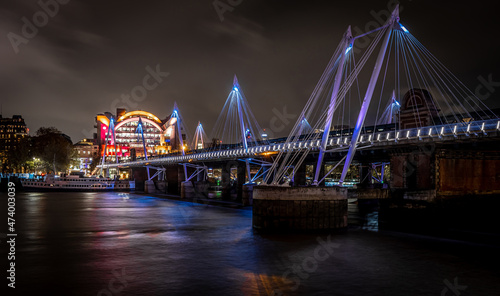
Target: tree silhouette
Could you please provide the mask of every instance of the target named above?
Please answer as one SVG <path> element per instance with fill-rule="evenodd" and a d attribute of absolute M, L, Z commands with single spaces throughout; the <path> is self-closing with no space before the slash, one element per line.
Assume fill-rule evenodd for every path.
<path fill-rule="evenodd" d="M 39 158 L 41 161 L 41 166 L 45 172 L 54 172 L 54 166 L 56 171 L 66 171 L 73 164 L 77 164 L 78 162 L 76 149 L 74 149 L 70 138 L 54 127 L 42 127 L 37 130 L 35 137 L 33 137 L 33 156 Z"/>

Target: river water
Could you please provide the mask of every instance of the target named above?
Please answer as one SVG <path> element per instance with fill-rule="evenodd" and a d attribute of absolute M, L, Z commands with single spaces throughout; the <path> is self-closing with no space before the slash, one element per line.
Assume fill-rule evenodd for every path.
<path fill-rule="evenodd" d="M 491 246 L 401 233 L 378 231 L 374 223 L 367 223 L 369 230 L 353 227 L 343 234 L 301 235 L 261 235 L 251 229 L 252 209 L 237 209 L 204 205 L 127 193 L 17 193 L 16 210 L 16 289 L 7 288 L 7 247 L 5 235 L 0 238 L 3 275 L 1 295 L 357 295 L 500 295 L 499 249 Z M 7 232 L 7 209 L 6 194 L 2 193 L 0 216 L 5 223 L 0 229 L 3 234 Z"/>

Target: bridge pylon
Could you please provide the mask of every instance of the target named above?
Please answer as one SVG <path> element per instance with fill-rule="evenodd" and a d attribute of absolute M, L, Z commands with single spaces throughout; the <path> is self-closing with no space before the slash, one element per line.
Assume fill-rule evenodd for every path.
<path fill-rule="evenodd" d="M 248 154 L 250 147 L 255 147 L 263 144 L 267 142 L 262 139 L 263 132 L 254 116 L 242 90 L 236 75 L 234 75 L 232 88 L 211 134 L 212 142 L 212 150 L 224 151 L 229 146 L 235 148 L 241 148 Z M 245 159 L 247 176 L 250 181 L 252 180 L 250 166 L 251 162 L 250 159 Z"/>
<path fill-rule="evenodd" d="M 362 128 L 366 118 L 366 114 L 368 110 L 382 66 L 393 29 L 393 27 L 399 20 L 399 5 L 396 5 L 396 7 L 393 11 L 390 18 L 389 18 L 384 26 L 389 28 L 386 33 L 380 49 L 378 57 L 368 86 L 366 92 L 354 130 L 347 155 L 339 183 L 342 186 L 353 158 L 356 151 Z"/>
<path fill-rule="evenodd" d="M 340 54 L 340 60 L 335 79 L 327 115 L 323 128 L 323 132 L 322 136 L 320 149 L 317 164 L 314 178 L 313 185 L 318 186 L 318 180 L 323 162 L 324 155 L 327 147 L 333 116 L 337 102 L 338 98 L 339 90 L 342 83 L 342 79 L 346 57 L 352 47 L 352 43 L 353 39 L 351 31 L 351 27 L 349 26 L 343 37 Z"/>

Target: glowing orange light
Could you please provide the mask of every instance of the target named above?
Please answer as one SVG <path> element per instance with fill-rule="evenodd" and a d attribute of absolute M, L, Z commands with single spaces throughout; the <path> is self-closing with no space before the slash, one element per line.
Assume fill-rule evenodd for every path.
<path fill-rule="evenodd" d="M 97 121 L 98 121 L 105 125 L 105 126 L 109 126 L 109 122 L 110 123 L 108 118 L 106 116 L 102 115 L 98 115 L 97 117 Z"/>
<path fill-rule="evenodd" d="M 132 117 L 140 116 L 144 116 L 157 122 L 157 123 L 161 123 L 161 120 L 156 116 L 148 112 L 139 110 L 135 110 L 137 111 L 133 111 L 126 113 L 119 118 L 118 118 L 117 122 L 119 122 L 127 118 Z"/>

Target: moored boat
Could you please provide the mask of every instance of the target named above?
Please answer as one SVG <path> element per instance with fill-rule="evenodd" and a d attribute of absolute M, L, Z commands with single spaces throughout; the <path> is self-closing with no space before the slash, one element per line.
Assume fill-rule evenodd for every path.
<path fill-rule="evenodd" d="M 114 180 L 109 178 L 93 177 L 82 177 L 75 175 L 61 176 L 61 177 L 50 174 L 45 176 L 43 180 L 29 179 L 25 179 L 21 181 L 24 190 L 29 191 L 114 191 L 126 191 L 135 189 L 135 181 L 123 180 Z"/>

